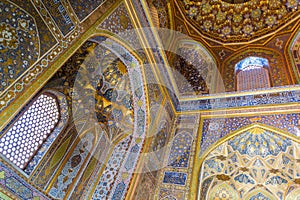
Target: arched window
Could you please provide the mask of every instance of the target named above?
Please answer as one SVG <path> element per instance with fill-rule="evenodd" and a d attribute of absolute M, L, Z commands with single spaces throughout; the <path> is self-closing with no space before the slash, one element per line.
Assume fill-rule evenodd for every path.
<path fill-rule="evenodd" d="M 248 57 L 237 63 L 235 67 L 236 81 L 236 85 L 237 91 L 249 90 L 263 88 L 267 88 L 271 87 L 269 75 L 269 64 L 267 59 L 258 57 Z"/>
<path fill-rule="evenodd" d="M 46 151 L 50 146 L 56 137 L 61 131 L 67 120 L 67 113 L 63 111 L 63 116 L 60 111 L 60 107 L 66 107 L 66 101 L 63 95 L 58 92 L 45 91 L 32 100 L 17 116 L 13 123 L 5 128 L 1 133 L 0 146 L 0 153 L 12 163 L 29 174 L 38 163 Z"/>

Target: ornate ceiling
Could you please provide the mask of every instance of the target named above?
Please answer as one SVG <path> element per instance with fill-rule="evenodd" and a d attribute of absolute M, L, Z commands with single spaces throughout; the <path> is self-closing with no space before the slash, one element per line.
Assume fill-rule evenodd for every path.
<path fill-rule="evenodd" d="M 247 41 L 264 36 L 277 30 L 297 17 L 299 13 L 298 11 L 299 3 L 297 0 L 261 0 L 239 1 L 233 1 L 225 0 L 227 1 L 218 0 L 206 1 L 208 0 L 201 1 L 197 0 L 193 1 L 189 0 L 178 0 L 176 1 L 185 15 L 187 21 L 197 28 L 201 33 L 216 40 L 224 42 L 236 42 Z"/>

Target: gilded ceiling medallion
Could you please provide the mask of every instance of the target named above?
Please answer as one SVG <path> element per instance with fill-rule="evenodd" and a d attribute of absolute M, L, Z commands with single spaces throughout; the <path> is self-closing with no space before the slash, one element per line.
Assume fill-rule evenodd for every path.
<path fill-rule="evenodd" d="M 184 13 L 188 21 L 198 29 L 203 34 L 211 38 L 224 42 L 243 42 L 258 38 L 277 30 L 285 24 L 299 16 L 298 7 L 299 9 L 299 0 L 210 0 L 212 1 L 204 0 L 201 1 L 197 0 L 177 0 L 179 6 Z"/>

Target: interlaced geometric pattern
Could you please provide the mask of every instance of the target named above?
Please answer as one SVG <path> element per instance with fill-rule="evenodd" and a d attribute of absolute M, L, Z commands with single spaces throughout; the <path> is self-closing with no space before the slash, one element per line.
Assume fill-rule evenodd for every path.
<path fill-rule="evenodd" d="M 300 148 L 300 144 L 278 133 L 273 130 L 259 125 L 255 125 L 246 129 L 238 135 L 218 146 L 211 152 L 207 156 L 203 163 L 200 174 L 200 199 L 242 199 L 255 200 L 288 199 L 299 194 L 300 170 L 299 162 L 300 156 L 299 152 Z M 231 198 L 227 195 L 233 195 Z"/>
<path fill-rule="evenodd" d="M 1 139 L 0 142 L 0 152 L 8 159 L 17 166 L 24 169 L 32 157 L 55 127 L 57 125 L 59 118 L 59 110 L 57 102 L 55 98 L 50 95 L 44 93 L 40 95 L 28 109 L 13 125 Z"/>

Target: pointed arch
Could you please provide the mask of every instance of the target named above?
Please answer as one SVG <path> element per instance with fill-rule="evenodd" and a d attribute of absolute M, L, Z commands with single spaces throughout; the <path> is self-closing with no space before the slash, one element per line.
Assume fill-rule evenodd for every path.
<path fill-rule="evenodd" d="M 291 83 L 291 75 L 289 71 L 283 55 L 273 49 L 263 49 L 252 48 L 248 49 L 244 49 L 227 58 L 221 63 L 222 67 L 222 80 L 223 80 L 226 92 L 233 92 L 237 91 L 236 82 L 237 84 L 236 69 L 235 71 L 236 64 L 245 59 L 249 57 L 257 57 L 269 60 L 268 61 L 269 67 L 260 68 L 261 70 L 266 72 L 267 71 L 262 69 L 268 69 L 270 84 L 271 87 L 277 87 L 287 85 Z"/>
<path fill-rule="evenodd" d="M 217 62 L 213 55 L 203 44 L 187 39 L 182 39 L 178 41 L 173 47 L 167 50 L 173 52 L 170 61 L 171 70 L 167 68 L 171 79 L 175 83 L 174 88 L 176 92 L 177 96 L 181 97 L 188 96 L 192 96 L 211 93 L 214 93 L 216 89 L 222 90 L 222 85 L 218 85 L 216 76 L 220 77 L 219 72 L 217 68 Z"/>
<path fill-rule="evenodd" d="M 145 92 L 144 77 L 141 71 L 141 60 L 129 47 L 114 37 L 98 33 L 87 41 L 94 43 L 100 48 L 106 49 L 104 54 L 109 52 L 115 56 L 110 63 L 108 59 L 102 59 L 100 65 L 112 64 L 111 66 L 104 66 L 100 69 L 93 69 L 98 67 L 87 64 L 86 71 L 93 70 L 93 75 L 103 75 L 101 81 L 97 82 L 95 90 L 98 96 L 94 105 L 96 109 L 100 109 L 96 114 L 96 123 L 102 123 L 101 129 L 105 132 L 106 141 L 110 141 L 111 145 L 109 150 L 111 153 L 107 154 L 103 161 L 100 172 L 92 183 L 96 186 L 84 196 L 90 196 L 90 198 L 107 194 L 111 198 L 117 197 L 122 198 L 126 195 L 127 189 L 132 179 L 132 173 L 137 165 L 138 159 L 143 147 L 146 132 L 147 116 L 146 97 Z M 115 69 L 121 71 L 115 75 L 124 73 L 127 77 L 127 84 L 118 84 L 121 80 L 117 80 L 118 76 L 111 76 Z M 111 134 L 119 127 L 123 128 L 123 132 L 116 135 Z M 109 167 L 116 163 L 116 156 L 123 159 L 118 162 L 118 167 Z M 122 91 L 124 85 L 128 88 L 127 95 Z M 122 176 L 124 172 L 128 173 L 126 177 Z M 124 116 L 131 112 L 131 117 Z M 133 136 L 140 139 L 132 139 Z M 103 184 L 108 184 L 104 188 Z M 101 106 L 97 108 L 98 103 Z M 115 126 L 115 129 L 110 128 Z M 78 86 L 81 87 L 80 83 Z M 118 61 L 118 63 L 113 62 Z"/>

